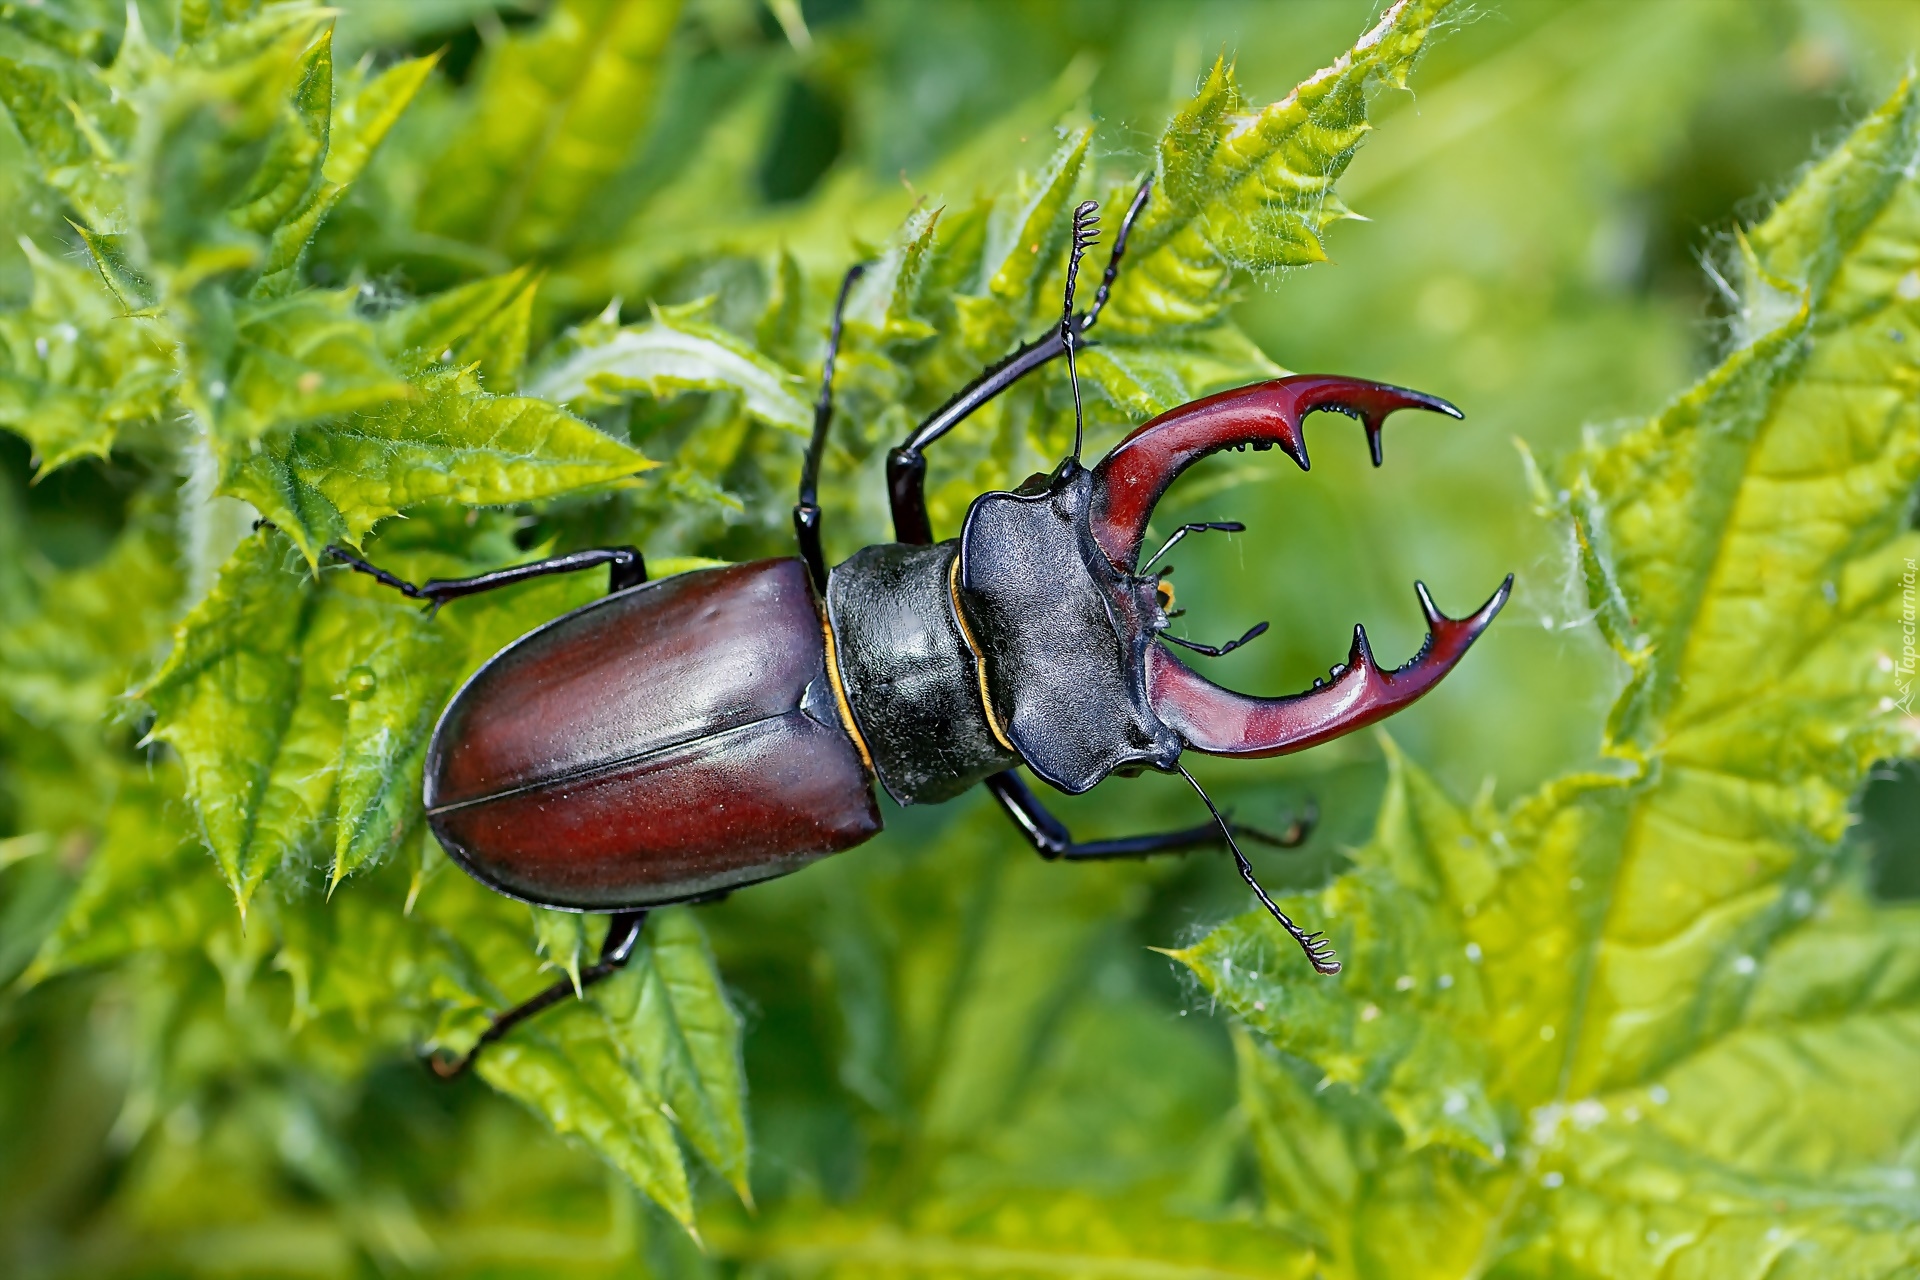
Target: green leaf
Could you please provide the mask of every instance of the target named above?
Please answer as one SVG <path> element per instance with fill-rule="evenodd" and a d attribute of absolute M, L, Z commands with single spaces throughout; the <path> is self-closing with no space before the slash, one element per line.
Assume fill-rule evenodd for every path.
<path fill-rule="evenodd" d="M 129 318 L 154 318 L 156 297 L 152 284 L 133 267 L 129 254 L 132 238 L 127 235 L 98 233 L 76 223 L 69 223 L 83 242 L 97 274 Z"/>
<path fill-rule="evenodd" d="M 1504 814 L 1462 810 L 1396 750 L 1377 830 L 1350 873 L 1291 910 L 1330 929 L 1349 962 L 1338 983 L 1314 980 L 1264 915 L 1247 915 L 1178 955 L 1209 990 L 1287 1057 L 1243 1048 L 1243 1076 L 1269 1192 L 1330 1275 L 1406 1274 L 1469 1275 L 1496 1258 L 1500 1274 L 1630 1276 L 1689 1269 L 1716 1275 L 1892 1274 L 1920 1263 L 1910 1165 L 1920 1109 L 1907 1082 L 1920 1077 L 1920 953 L 1912 908 L 1872 905 L 1841 847 L 1851 800 L 1875 761 L 1920 749 L 1920 725 L 1906 708 L 1913 659 L 1893 657 L 1920 547 L 1907 519 L 1920 470 L 1920 416 L 1910 404 L 1920 256 L 1920 102 L 1907 82 L 1747 238 L 1749 342 L 1651 421 L 1589 444 L 1566 463 L 1563 492 L 1600 629 L 1632 671 L 1608 724 L 1606 771 L 1560 777 Z"/>
<path fill-rule="evenodd" d="M 275 530 L 260 530 L 240 545 L 207 597 L 179 626 L 172 653 L 140 694 L 158 713 L 150 735 L 178 752 L 205 838 L 243 911 L 265 878 L 284 864 L 293 872 L 331 856 L 330 884 L 389 856 L 419 822 L 423 755 L 436 717 L 457 678 L 527 627 L 515 605 L 561 602 L 551 612 L 562 612 L 583 587 L 560 582 L 519 599 L 476 602 L 449 618 L 429 618 L 398 593 L 341 569 L 315 577 L 293 545 Z"/>
<path fill-rule="evenodd" d="M 90 225 L 115 231 L 124 225 L 126 195 L 120 170 L 133 130 L 133 114 L 128 104 L 119 100 L 90 64 L 58 55 L 51 50 L 0 52 L 0 97 L 35 160 L 42 180 L 69 200 Z"/>
<path fill-rule="evenodd" d="M 228 32 L 187 61 L 158 78 L 130 165 L 130 210 L 144 256 L 140 264 L 172 279 L 173 289 L 183 296 L 200 280 L 259 266 L 268 248 L 260 235 L 298 207 L 320 174 L 331 93 L 331 61 L 318 10 L 297 4 L 257 18 Z M 88 218 L 97 231 L 123 230 Z"/>
<path fill-rule="evenodd" d="M 108 32 L 97 25 L 90 14 L 65 12 L 62 5 L 43 5 L 9 11 L 7 18 L 9 33 L 27 37 L 35 45 L 48 47 L 78 59 L 89 60 L 98 59 L 111 44 Z"/>
<path fill-rule="evenodd" d="M 427 375 L 418 390 L 398 404 L 354 416 L 338 426 L 299 429 L 229 453 L 222 489 L 246 500 L 290 534 L 312 562 L 329 542 L 344 541 L 356 546 L 378 522 L 411 506 L 439 498 L 488 505 L 533 500 L 628 477 L 653 465 L 640 454 L 543 399 L 486 396 L 455 372 Z"/>
<path fill-rule="evenodd" d="M 273 232 L 318 194 L 322 166 L 327 155 L 333 104 L 332 34 L 328 28 L 300 55 L 293 69 L 294 82 L 268 150 L 233 216 L 240 225 L 263 235 Z"/>
<path fill-rule="evenodd" d="M 421 57 L 402 59 L 369 76 L 364 66 L 354 67 L 340 92 L 323 172 L 328 187 L 344 188 L 359 178 L 377 148 L 410 105 L 438 63 L 438 53 Z"/>
<path fill-rule="evenodd" d="M 299 208 L 272 226 L 272 238 L 258 292 L 269 292 L 294 283 L 284 277 L 297 267 L 317 228 L 364 169 L 378 145 L 397 122 L 437 64 L 437 55 L 399 61 L 368 80 L 362 66 L 353 69 L 328 122 L 308 125 L 325 139 L 319 181 L 311 184 Z"/>
<path fill-rule="evenodd" d="M 800 380 L 723 329 L 698 321 L 656 313 L 649 324 L 620 327 L 602 326 L 579 330 L 569 352 L 532 376 L 527 387 L 531 394 L 562 403 L 616 403 L 635 390 L 661 400 L 689 391 L 731 391 L 740 394 L 748 412 L 761 421 L 802 434 L 811 428 L 811 409 L 799 398 Z"/>
<path fill-rule="evenodd" d="M 557 1132 L 579 1137 L 689 1230 L 693 1230 L 693 1206 L 685 1166 L 661 1094 L 651 1087 L 647 1074 L 634 1071 L 621 1048 L 624 1038 L 615 1028 L 616 1011 L 631 1008 L 648 973 L 644 965 L 631 964 L 594 988 L 592 999 L 562 1004 L 531 1025 L 488 1047 L 475 1068 L 490 1085 L 527 1105 Z"/>
<path fill-rule="evenodd" d="M 740 1023 L 725 994 L 706 936 L 691 911 L 676 909 L 653 913 L 648 923 L 647 948 L 633 963 L 643 969 L 638 991 L 596 994 L 622 1044 L 630 1069 L 648 1075 L 692 1146 L 725 1178 L 744 1202 L 751 1205 L 745 1104 L 746 1084 L 740 1058 Z"/>
<path fill-rule="evenodd" d="M 587 917 L 582 913 L 553 910 L 536 906 L 530 906 L 535 946 L 548 963 L 558 967 L 567 975 L 577 995 L 582 992 L 581 968 L 588 945 Z"/>
<path fill-rule="evenodd" d="M 34 293 L 27 307 L 0 313 L 0 424 L 23 435 L 33 447 L 40 470 L 48 472 L 84 456 L 106 456 L 123 427 L 155 419 L 163 412 L 176 379 L 171 337 L 165 325 L 150 318 L 125 316 L 120 303 L 92 271 L 48 257 L 29 241 L 22 242 L 33 271 Z"/>
<path fill-rule="evenodd" d="M 947 1277 L 989 1275 L 999 1280 L 1052 1280 L 1056 1277 L 1167 1277 L 1174 1280 L 1309 1280 L 1311 1261 L 1258 1224 L 1231 1219 L 1211 1221 L 1174 1217 L 1152 1198 L 1101 1197 L 1074 1188 L 1038 1187 L 974 1198 L 969 1204 L 928 1206 L 910 1212 L 905 1222 L 824 1207 L 800 1221 L 775 1220 L 749 1236 L 719 1235 L 715 1251 L 761 1260 L 777 1275 L 810 1275 L 845 1280 L 881 1275 L 908 1280 L 943 1280 Z"/>
<path fill-rule="evenodd" d="M 483 379 L 497 390 L 513 390 L 525 361 L 533 302 L 539 282 L 526 267 L 502 275 L 479 280 L 396 309 L 382 321 L 382 342 L 391 355 L 413 371 L 421 371 L 437 364 L 478 365 Z"/>
<path fill-rule="evenodd" d="M 424 229 L 506 252 L 516 259 L 550 252 L 565 242 L 587 206 L 630 156 L 648 124 L 658 64 L 678 17 L 678 4 L 654 0 L 562 0 L 535 29 L 502 40 L 488 54 L 471 123 L 450 141 L 428 180 L 438 197 L 422 211 Z"/>
<path fill-rule="evenodd" d="M 906 222 L 890 248 L 866 268 L 849 303 L 849 318 L 870 322 L 890 340 L 911 342 L 935 336 L 937 330 L 916 316 L 926 271 L 935 253 L 941 210 L 916 210 Z M 772 299 L 758 335 L 762 349 L 790 345 L 797 308 L 795 275 L 798 269 L 789 256 L 782 259 L 774 285 L 778 295 Z"/>
<path fill-rule="evenodd" d="M 226 343 L 226 323 L 204 327 L 190 347 L 195 381 L 188 394 L 218 435 L 230 441 L 247 442 L 284 428 L 373 408 L 411 395 L 411 389 L 386 359 L 372 325 L 354 312 L 352 292 L 307 290 L 290 296 L 245 302 L 233 310 L 231 344 Z"/>
<path fill-rule="evenodd" d="M 178 779 L 169 768 L 155 777 L 132 777 L 105 813 L 99 844 L 92 851 L 83 882 L 60 922 L 23 977 L 31 984 L 74 969 L 201 944 L 233 921 L 231 899 L 214 878 L 206 875 L 205 856 L 177 798 Z"/>
<path fill-rule="evenodd" d="M 243 543 L 209 595 L 183 622 L 171 656 L 140 694 L 158 713 L 150 736 L 171 745 L 180 756 L 205 838 L 242 909 L 281 854 L 310 836 L 324 814 L 333 783 L 326 766 L 337 759 L 343 714 L 330 700 L 345 672 L 332 670 L 347 650 L 323 642 L 308 656 L 303 643 L 313 629 L 318 593 L 284 540 L 262 531 Z"/>
<path fill-rule="evenodd" d="M 30 562 L 21 566 L 31 590 L 31 604 L 0 628 L 0 741 L 5 743 L 4 793 L 10 793 L 12 818 L 24 831 L 86 843 L 103 810 L 126 781 L 127 763 L 123 748 L 135 710 L 123 700 L 130 683 L 148 671 L 165 649 L 168 616 L 177 607 L 182 583 L 171 545 L 172 513 L 145 494 L 135 504 L 127 527 L 96 563 L 57 574 L 36 572 Z"/>
<path fill-rule="evenodd" d="M 997 353 L 1020 336 L 1016 328 L 1033 312 L 1038 285 L 1056 263 L 1071 228 L 1070 207 L 1093 132 L 1089 129 L 1080 129 L 1070 136 L 1042 171 L 1006 200 L 997 203 L 987 222 L 981 253 L 982 294 L 959 294 L 954 300 L 965 345 L 976 353 Z"/>
<path fill-rule="evenodd" d="M 353 617 L 361 642 L 342 647 L 365 660 L 349 672 L 344 746 L 339 765 L 338 812 L 331 881 L 336 886 L 344 877 L 396 850 L 413 825 L 420 821 L 425 754 L 434 724 L 454 686 L 462 646 L 415 610 L 396 618 L 394 603 L 384 603 L 367 615 Z"/>
<path fill-rule="evenodd" d="M 1246 102 L 1225 59 L 1218 60 L 1199 92 L 1168 127 L 1159 143 L 1156 186 L 1134 233 L 1128 267 L 1116 286 L 1102 328 L 1122 333 L 1201 323 L 1219 316 L 1230 301 L 1233 272 L 1305 265 L 1324 260 L 1323 232 L 1331 223 L 1351 215 L 1332 190 L 1369 128 L 1366 93 L 1374 81 L 1401 88 L 1434 22 L 1450 0 L 1397 0 L 1349 52 L 1302 83 L 1278 103 L 1259 109 Z M 1106 225 L 1114 226 L 1131 192 L 1119 192 L 1106 208 Z"/>
<path fill-rule="evenodd" d="M 1286 373 L 1235 327 L 1211 326 L 1173 337 L 1138 343 L 1119 341 L 1090 346 L 1076 356 L 1083 388 L 1104 396 L 1128 423 L 1145 420 L 1216 391 L 1282 376 Z"/>

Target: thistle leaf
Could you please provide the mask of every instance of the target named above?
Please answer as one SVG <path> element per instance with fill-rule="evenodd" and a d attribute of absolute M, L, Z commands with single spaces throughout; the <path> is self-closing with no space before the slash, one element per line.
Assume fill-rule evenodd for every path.
<path fill-rule="evenodd" d="M 222 440 L 235 443 L 250 442 L 285 428 L 374 408 L 409 396 L 412 390 L 385 358 L 371 324 L 354 312 L 351 291 L 306 290 L 284 297 L 253 300 L 240 304 L 215 327 L 200 315 L 188 347 L 193 378 L 186 395 Z M 231 343 L 211 339 L 226 336 L 231 323 Z"/>
<path fill-rule="evenodd" d="M 140 694 L 158 713 L 150 736 L 169 743 L 179 754 L 206 840 L 242 909 L 287 843 L 297 843 L 315 821 L 327 798 L 314 781 L 314 765 L 335 756 L 340 732 L 324 703 L 338 685 L 296 659 L 313 629 L 317 592 L 311 578 L 298 570 L 285 540 L 263 531 L 242 544 L 207 598 L 184 620 L 172 654 Z M 262 831 L 263 814 L 279 821 Z M 336 647 L 319 649 L 322 655 L 340 655 Z"/>
<path fill-rule="evenodd" d="M 552 910 L 535 906 L 530 908 L 535 946 L 548 963 L 558 968 L 567 976 L 577 995 L 582 992 L 581 969 L 588 945 L 587 917 L 583 913 Z"/>
<path fill-rule="evenodd" d="M 425 756 L 433 727 L 454 685 L 451 657 L 463 648 L 431 619 L 410 608 L 399 618 L 398 600 L 377 605 L 370 616 L 355 618 L 365 637 L 362 643 L 342 647 L 365 660 L 349 673 L 344 745 L 340 760 L 332 883 L 395 851 L 420 817 Z"/>
<path fill-rule="evenodd" d="M 264 878 L 285 862 L 295 869 L 331 853 L 331 884 L 391 854 L 420 820 L 423 756 L 434 723 L 456 678 L 527 627 L 512 600 L 476 602 L 449 618 L 429 618 L 398 593 L 336 567 L 317 579 L 285 536 L 266 528 L 241 543 L 206 599 L 180 625 L 172 653 L 140 694 L 158 713 L 150 735 L 178 751 L 205 837 L 243 910 Z M 586 585 L 558 583 L 531 591 L 528 602 L 571 602 Z"/>
<path fill-rule="evenodd" d="M 405 401 L 354 416 L 338 426 L 300 429 L 230 453 L 222 488 L 248 501 L 292 536 L 312 562 L 331 541 L 357 545 L 380 520 L 434 498 L 489 505 L 531 500 L 628 477 L 653 465 L 635 451 L 542 399 L 486 396 L 455 373 L 430 374 Z"/>
<path fill-rule="evenodd" d="M 324 139 L 318 181 L 311 183 L 299 207 L 271 226 L 271 239 L 261 281 L 255 286 L 255 293 L 285 292 L 296 284 L 288 275 L 295 269 L 319 225 L 366 166 L 373 153 L 423 85 L 438 59 L 436 55 L 397 62 L 367 81 L 357 67 L 344 87 L 329 122 L 312 121 L 307 127 Z"/>
<path fill-rule="evenodd" d="M 377 148 L 405 112 L 438 63 L 438 54 L 399 60 L 370 77 L 356 67 L 339 90 L 323 172 L 328 188 L 344 188 L 359 178 Z"/>
<path fill-rule="evenodd" d="M 981 251 L 981 291 L 954 297 L 964 345 L 977 354 L 996 354 L 1021 336 L 1017 329 L 1036 309 L 1037 285 L 1057 262 L 1072 225 L 1068 216 L 1091 138 L 1091 130 L 1081 128 L 1066 140 L 1041 172 L 1023 185 L 1026 189 L 997 204 L 988 219 Z"/>
<path fill-rule="evenodd" d="M 637 989 L 596 994 L 596 1001 L 605 1009 L 632 1070 L 650 1077 L 694 1149 L 750 1204 L 745 1098 L 746 1084 L 740 1058 L 740 1023 L 726 997 L 704 932 L 690 911 L 679 909 L 654 913 L 649 919 L 646 950 L 633 962 L 643 975 Z"/>
<path fill-rule="evenodd" d="M 1246 102 L 1225 59 L 1218 60 L 1199 92 L 1169 126 L 1160 141 L 1155 189 L 1134 233 L 1129 266 L 1117 284 L 1104 326 L 1121 334 L 1202 323 L 1219 316 L 1229 302 L 1234 270 L 1269 270 L 1324 261 L 1323 232 L 1333 222 L 1351 215 L 1332 190 L 1368 130 L 1367 93 L 1374 82 L 1401 87 L 1433 24 L 1450 0 L 1397 0 L 1347 53 L 1296 87 L 1285 99 L 1261 109 Z M 1107 208 L 1107 225 L 1114 225 L 1131 192 L 1118 192 Z"/>
<path fill-rule="evenodd" d="M 446 147 L 428 182 L 441 196 L 423 210 L 423 226 L 433 232 L 491 247 L 519 258 L 539 255 L 561 244 L 588 204 L 629 157 L 648 123 L 659 59 L 678 18 L 678 4 L 641 0 L 564 0 L 535 28 L 502 41 L 488 56 L 470 125 Z"/>
<path fill-rule="evenodd" d="M 531 377 L 527 388 L 533 395 L 561 403 L 614 403 L 635 390 L 661 400 L 688 391 L 731 391 L 740 394 L 749 413 L 764 422 L 803 434 L 811 425 L 811 409 L 797 396 L 801 381 L 724 330 L 695 320 L 657 315 L 647 324 L 580 333 L 571 351 Z"/>
<path fill-rule="evenodd" d="M 523 267 L 503 275 L 475 281 L 396 309 L 381 321 L 381 342 L 393 358 L 415 373 L 437 364 L 478 365 L 483 377 L 496 390 L 513 390 L 525 360 L 533 301 L 539 282 Z"/>
<path fill-rule="evenodd" d="M 693 1227 L 693 1205 L 684 1162 L 660 1094 L 629 1066 L 605 1008 L 627 1008 L 647 976 L 644 967 L 629 966 L 595 987 L 593 999 L 566 1003 L 545 1015 L 536 1027 L 521 1030 L 488 1048 L 476 1068 L 489 1084 L 533 1109 L 558 1133 L 578 1136 L 690 1231 Z"/>
<path fill-rule="evenodd" d="M 83 456 L 106 456 L 122 428 L 159 417 L 177 380 L 167 326 L 150 318 L 124 316 L 120 302 L 91 270 L 51 258 L 30 242 L 23 242 L 33 273 L 34 293 L 26 308 L 0 313 L 0 425 L 21 433 L 33 447 L 40 471 L 51 471 Z"/>
<path fill-rule="evenodd" d="M 91 64 L 44 49 L 0 52 L 0 98 L 29 149 L 42 180 L 68 200 L 88 225 L 109 230 L 123 229 L 126 218 L 124 185 L 117 168 L 124 162 L 133 131 L 133 116 L 128 104 L 119 101 Z"/>

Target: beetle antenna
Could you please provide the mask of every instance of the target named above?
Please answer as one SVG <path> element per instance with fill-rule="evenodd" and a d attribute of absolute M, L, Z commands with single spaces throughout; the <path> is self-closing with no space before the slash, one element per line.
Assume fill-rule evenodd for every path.
<path fill-rule="evenodd" d="M 1140 566 L 1138 573 L 1142 574 L 1169 551 L 1187 535 L 1207 531 L 1238 533 L 1245 531 L 1245 524 L 1235 521 L 1199 522 L 1183 524 L 1160 548 Z"/>
<path fill-rule="evenodd" d="M 1324 976 L 1338 974 L 1342 967 L 1324 933 L 1304 931 L 1282 911 L 1258 882 L 1251 866 L 1235 840 L 1231 828 L 1215 804 L 1185 767 L 1176 761 L 1174 767 L 1189 783 L 1211 813 L 1236 861 L 1239 871 L 1265 908 L 1301 947 L 1313 968 Z"/>
<path fill-rule="evenodd" d="M 1160 638 L 1206 656 L 1213 657 L 1224 656 L 1263 634 L 1269 629 L 1269 622 L 1263 621 L 1256 624 L 1240 637 L 1223 645 L 1214 646 L 1163 633 Z"/>
<path fill-rule="evenodd" d="M 1073 312 L 1077 271 L 1086 250 L 1099 240 L 1098 202 L 1089 200 L 1077 205 L 1072 218 L 1072 239 L 1067 266 L 1060 336 L 1067 360 L 1075 414 L 1075 436 L 1071 457 L 1077 464 L 1081 453 L 1083 437 L 1083 412 L 1075 356 L 1079 335 Z"/>

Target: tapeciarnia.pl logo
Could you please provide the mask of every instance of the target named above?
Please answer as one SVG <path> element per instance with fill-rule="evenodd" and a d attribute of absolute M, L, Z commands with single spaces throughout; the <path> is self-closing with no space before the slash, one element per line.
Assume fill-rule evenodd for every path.
<path fill-rule="evenodd" d="M 1891 701 L 1909 716 L 1913 714 L 1913 686 L 1916 669 L 1916 560 L 1907 558 L 1902 579 L 1902 597 L 1901 620 L 1902 642 L 1901 656 L 1893 668 L 1897 697 Z"/>

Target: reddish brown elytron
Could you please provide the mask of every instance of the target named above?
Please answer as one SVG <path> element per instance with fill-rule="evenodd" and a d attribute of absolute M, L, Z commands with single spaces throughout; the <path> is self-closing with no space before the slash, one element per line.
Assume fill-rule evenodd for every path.
<path fill-rule="evenodd" d="M 841 722 L 827 670 L 824 634 L 803 563 L 789 558 L 682 575 L 598 600 L 520 639 L 481 669 L 454 697 L 433 736 L 424 796 L 435 835 L 473 875 L 501 891 L 548 905 L 603 910 L 700 897 L 780 874 L 867 839 L 881 828 L 865 765 Z"/>
<path fill-rule="evenodd" d="M 1137 429 L 1095 467 L 1090 531 L 1116 567 L 1132 569 L 1152 510 L 1181 471 L 1208 454 L 1234 447 L 1279 447 L 1305 471 L 1310 465 L 1302 429 L 1303 417 L 1317 409 L 1344 413 L 1362 420 L 1375 467 L 1382 463 L 1382 428 L 1388 413 L 1414 407 L 1460 416 L 1448 402 L 1413 390 L 1337 377 L 1306 374 L 1225 392 L 1170 411 Z M 1505 603 L 1512 584 L 1511 575 L 1480 610 L 1458 620 L 1439 612 L 1423 583 L 1415 587 L 1429 630 L 1428 640 L 1413 660 L 1397 670 L 1383 670 L 1375 662 L 1363 627 L 1357 626 L 1349 656 L 1330 682 L 1307 693 L 1282 698 L 1258 698 L 1226 690 L 1201 677 L 1159 644 L 1147 649 L 1149 702 L 1157 716 L 1193 749 L 1212 754 L 1246 757 L 1272 756 L 1307 749 L 1382 719 L 1423 696 L 1456 665 Z"/>

